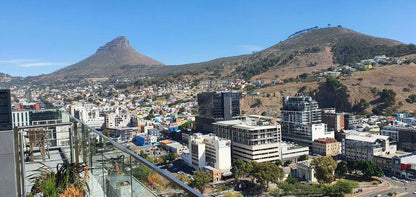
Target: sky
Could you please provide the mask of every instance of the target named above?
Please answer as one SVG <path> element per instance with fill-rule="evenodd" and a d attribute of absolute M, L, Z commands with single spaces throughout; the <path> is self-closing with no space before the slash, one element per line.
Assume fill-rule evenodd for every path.
<path fill-rule="evenodd" d="M 339 25 L 365 34 L 397 40 L 406 43 L 416 43 L 416 17 L 414 13 L 416 1 L 389 0 L 383 1 L 376 0 L 324 1 L 297 0 L 291 1 L 275 0 L 237 1 L 209 0 L 142 1 L 136 0 L 111 1 L 101 0 L 96 1 L 74 0 L 69 1 L 45 0 L 20 0 L 18 1 L 1 1 L 0 10 L 0 71 L 15 76 L 30 76 L 49 73 L 82 60 L 93 54 L 99 47 L 119 36 L 126 36 L 137 51 L 169 65 L 174 65 L 206 61 L 217 58 L 251 53 L 264 49 L 284 40 L 291 34 L 300 30 L 316 26 L 323 27 Z"/>

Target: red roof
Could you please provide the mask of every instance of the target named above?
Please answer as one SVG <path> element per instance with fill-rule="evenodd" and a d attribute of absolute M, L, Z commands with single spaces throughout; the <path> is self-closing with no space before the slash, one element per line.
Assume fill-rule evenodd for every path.
<path fill-rule="evenodd" d="M 336 139 L 332 138 L 319 138 L 321 139 L 317 139 L 313 141 L 320 143 L 325 143 L 325 144 L 329 143 L 333 143 L 338 142 Z"/>

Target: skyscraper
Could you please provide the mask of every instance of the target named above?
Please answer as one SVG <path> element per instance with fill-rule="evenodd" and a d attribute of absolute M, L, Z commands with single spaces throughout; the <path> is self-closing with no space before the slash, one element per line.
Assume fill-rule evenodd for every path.
<path fill-rule="evenodd" d="M 212 132 L 212 123 L 217 121 L 228 120 L 232 120 L 234 116 L 240 115 L 240 94 L 235 92 L 205 92 L 198 94 L 198 105 L 199 107 L 198 114 L 196 117 L 196 129 L 201 132 L 206 133 Z"/>

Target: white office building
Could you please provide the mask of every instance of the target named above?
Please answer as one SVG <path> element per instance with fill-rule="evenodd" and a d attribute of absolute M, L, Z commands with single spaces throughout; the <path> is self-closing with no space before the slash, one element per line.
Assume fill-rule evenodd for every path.
<path fill-rule="evenodd" d="M 185 154 L 181 157 L 189 157 L 183 159 L 190 166 L 196 169 L 201 169 L 205 166 L 210 166 L 223 172 L 229 172 L 231 168 L 231 141 L 226 139 L 217 137 L 213 134 L 204 135 L 200 133 L 196 133 L 189 137 L 189 154 Z"/>
<path fill-rule="evenodd" d="M 281 135 L 281 128 L 280 124 L 269 121 L 260 120 L 259 118 L 254 119 L 250 119 L 246 117 L 245 121 L 240 120 L 220 121 L 214 124 L 213 131 L 216 135 L 225 137 L 231 140 L 232 144 L 232 155 L 233 159 L 240 159 L 244 161 L 249 161 L 264 162 L 268 161 L 273 162 L 281 159 L 280 149 Z"/>

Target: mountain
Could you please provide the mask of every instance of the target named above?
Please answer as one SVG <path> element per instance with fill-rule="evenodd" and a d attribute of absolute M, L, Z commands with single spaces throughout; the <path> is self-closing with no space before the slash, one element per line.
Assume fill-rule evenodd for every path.
<path fill-rule="evenodd" d="M 375 55 L 389 54 L 393 48 L 405 45 L 398 41 L 370 36 L 341 27 L 323 28 L 314 27 L 309 29 L 300 31 L 286 40 L 261 51 L 252 54 L 230 57 L 220 58 L 205 62 L 173 66 L 169 66 L 155 70 L 149 74 L 154 76 L 167 75 L 201 75 L 202 77 L 227 78 L 243 78 L 252 81 L 258 79 L 269 81 L 278 80 L 283 80 L 287 78 L 296 77 L 303 73 L 310 73 L 326 69 L 335 65 L 353 63 L 362 59 L 372 58 Z"/>
<path fill-rule="evenodd" d="M 74 79 L 96 77 L 135 78 L 145 76 L 170 76 L 174 77 L 187 76 L 194 78 L 243 78 L 247 80 L 261 79 L 267 81 L 283 80 L 290 78 L 294 78 L 303 73 L 310 73 L 326 69 L 335 65 L 344 65 L 368 58 L 384 54 L 396 55 L 407 52 L 405 47 L 399 48 L 405 45 L 398 41 L 366 35 L 339 26 L 330 28 L 321 28 L 315 27 L 299 31 L 292 35 L 288 39 L 261 51 L 252 54 L 220 58 L 205 62 L 171 66 L 165 66 L 161 63 L 135 51 L 125 37 L 119 37 L 99 48 L 96 53 L 78 63 L 49 74 L 39 77 L 44 81 L 56 79 Z"/>
<path fill-rule="evenodd" d="M 164 64 L 138 52 L 132 47 L 129 41 L 126 37 L 120 36 L 100 47 L 98 49 L 94 54 L 83 60 L 77 63 L 64 68 L 47 75 L 41 77 L 42 80 L 70 79 L 75 78 L 105 77 L 118 76 L 122 76 L 124 75 L 133 77 L 133 76 L 141 74 L 141 70 L 147 70 L 152 69 L 155 67 L 159 67 L 164 66 Z"/>

